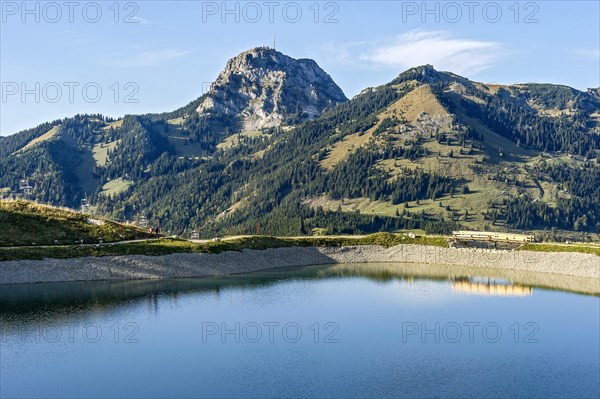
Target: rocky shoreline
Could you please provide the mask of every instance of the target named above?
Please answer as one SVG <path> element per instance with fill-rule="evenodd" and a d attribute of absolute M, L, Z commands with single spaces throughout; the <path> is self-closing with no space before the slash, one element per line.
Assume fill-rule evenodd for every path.
<path fill-rule="evenodd" d="M 461 265 L 485 269 L 499 269 L 537 272 L 597 279 L 600 285 L 600 256 L 573 252 L 553 252 L 507 251 L 484 249 L 452 248 L 405 244 L 387 248 L 375 245 L 362 245 L 339 247 L 289 247 L 276 249 L 232 251 L 218 254 L 202 253 L 182 253 L 159 256 L 148 256 L 136 255 L 17 261 L 0 261 L 0 284 L 36 283 L 45 282 L 183 278 L 217 276 L 245 273 L 274 268 L 342 263 L 420 263 L 440 265 Z"/>

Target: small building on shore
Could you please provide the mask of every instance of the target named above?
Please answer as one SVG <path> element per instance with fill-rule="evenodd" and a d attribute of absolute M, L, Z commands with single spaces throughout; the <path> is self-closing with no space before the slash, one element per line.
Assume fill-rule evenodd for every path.
<path fill-rule="evenodd" d="M 451 236 L 455 239 L 460 240 L 486 241 L 501 242 L 533 242 L 535 238 L 534 235 L 519 234 L 513 233 L 485 232 L 481 231 L 453 231 Z"/>

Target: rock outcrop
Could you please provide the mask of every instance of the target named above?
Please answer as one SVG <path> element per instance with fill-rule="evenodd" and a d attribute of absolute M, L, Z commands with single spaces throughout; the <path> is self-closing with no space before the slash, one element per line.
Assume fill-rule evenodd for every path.
<path fill-rule="evenodd" d="M 220 74 L 196 110 L 200 113 L 236 115 L 242 120 L 242 130 L 250 131 L 279 126 L 285 123 L 288 118 L 295 121 L 317 117 L 326 109 L 348 99 L 328 74 L 321 69 L 314 60 L 306 59 L 294 59 L 270 48 L 258 47 L 244 52 L 229 60 L 225 68 Z"/>

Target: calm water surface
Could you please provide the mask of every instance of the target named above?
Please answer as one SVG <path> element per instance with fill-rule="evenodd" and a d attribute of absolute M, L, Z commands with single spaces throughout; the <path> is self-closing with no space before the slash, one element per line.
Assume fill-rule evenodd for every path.
<path fill-rule="evenodd" d="M 511 275 L 456 268 L 389 264 L 385 265 L 335 265 L 271 271 L 229 278 L 150 281 L 63 283 L 2 286 L 0 290 L 0 397 L 171 397 L 580 397 L 600 397 L 600 287 L 594 282 L 572 279 L 559 280 L 537 275 Z M 581 293 L 563 291 L 573 287 Z"/>

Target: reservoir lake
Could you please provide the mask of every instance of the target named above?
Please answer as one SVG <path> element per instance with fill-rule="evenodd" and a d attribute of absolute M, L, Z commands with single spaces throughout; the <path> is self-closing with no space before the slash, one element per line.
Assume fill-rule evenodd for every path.
<path fill-rule="evenodd" d="M 340 264 L 297 268 L 274 269 L 243 275 L 196 279 L 80 282 L 6 285 L 0 287 L 0 398 L 226 397 L 411 397 L 481 397 L 600 398 L 600 281 L 538 274 L 415 264 Z"/>

